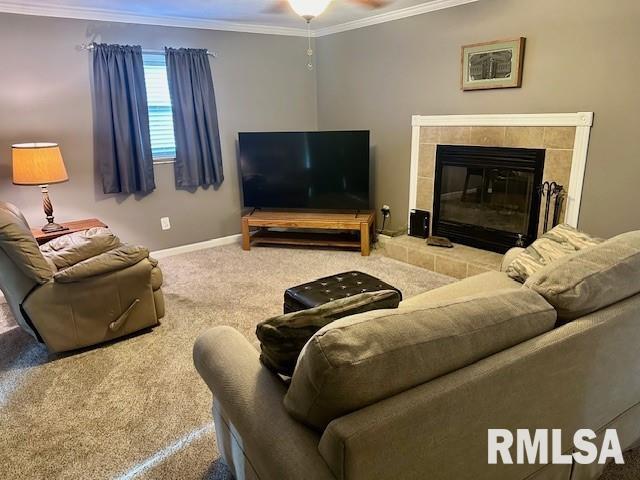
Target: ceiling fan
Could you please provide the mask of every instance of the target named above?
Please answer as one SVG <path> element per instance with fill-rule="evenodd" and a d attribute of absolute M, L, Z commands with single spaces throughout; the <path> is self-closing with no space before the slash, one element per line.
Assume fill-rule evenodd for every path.
<path fill-rule="evenodd" d="M 312 55 L 310 22 L 324 11 L 333 0 L 274 0 L 272 6 L 266 10 L 266 13 L 285 13 L 292 10 L 307 22 L 308 44 L 307 54 L 308 58 L 307 67 L 309 71 L 313 70 Z M 383 7 L 390 3 L 390 0 L 348 0 L 349 2 L 366 7 L 371 9 L 375 9 Z"/>
<path fill-rule="evenodd" d="M 275 0 L 273 4 L 267 11 L 269 13 L 283 13 L 288 12 L 290 8 L 296 13 L 308 22 L 322 13 L 333 0 Z M 347 0 L 351 3 L 359 5 L 367 8 L 374 9 L 380 8 L 385 6 L 390 2 L 387 0 Z"/>

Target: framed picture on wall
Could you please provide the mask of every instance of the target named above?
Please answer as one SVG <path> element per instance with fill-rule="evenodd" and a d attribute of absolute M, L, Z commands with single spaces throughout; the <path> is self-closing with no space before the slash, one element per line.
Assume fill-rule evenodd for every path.
<path fill-rule="evenodd" d="M 466 45 L 461 48 L 461 90 L 473 90 L 520 87 L 522 80 L 522 71 L 524 55 L 525 40 L 524 36 L 519 38 L 502 40 Z"/>

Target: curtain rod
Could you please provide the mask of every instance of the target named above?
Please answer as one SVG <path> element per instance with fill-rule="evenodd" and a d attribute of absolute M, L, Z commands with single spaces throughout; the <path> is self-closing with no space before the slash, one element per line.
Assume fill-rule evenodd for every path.
<path fill-rule="evenodd" d="M 166 52 L 163 50 L 145 49 L 141 49 L 143 53 L 154 54 L 163 54 Z M 94 42 L 89 44 L 81 44 L 81 48 L 85 50 L 95 50 L 95 46 Z M 212 58 L 217 58 L 217 52 L 211 52 L 207 50 L 207 55 L 214 57 Z"/>

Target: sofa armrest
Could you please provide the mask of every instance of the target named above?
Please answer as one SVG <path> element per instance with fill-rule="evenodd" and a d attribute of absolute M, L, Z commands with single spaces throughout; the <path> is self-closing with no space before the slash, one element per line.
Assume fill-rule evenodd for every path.
<path fill-rule="evenodd" d="M 105 274 L 124 269 L 136 264 L 149 256 L 149 250 L 143 247 L 128 245 L 121 245 L 121 246 L 75 264 L 54 274 L 54 281 L 60 283 L 70 283 L 82 281 L 88 278 Z"/>
<path fill-rule="evenodd" d="M 286 392 L 286 385 L 281 379 L 263 366 L 259 360 L 259 353 L 242 334 L 230 327 L 216 327 L 202 334 L 195 343 L 193 354 L 196 368 L 213 393 L 219 421 L 224 421 L 225 425 L 216 425 L 219 445 L 227 463 L 239 480 L 244 478 L 242 467 L 234 464 L 238 461 L 238 455 L 245 457 L 260 478 L 286 479 L 333 480 L 333 476 L 318 451 L 319 435 L 291 418 L 283 408 L 283 398 Z M 243 450 L 230 452 L 225 450 L 230 445 L 239 445 Z M 234 438 L 221 438 L 223 434 Z"/>
<path fill-rule="evenodd" d="M 505 272 L 507 268 L 511 263 L 520 253 L 524 251 L 524 248 L 518 247 L 513 247 L 506 252 L 502 260 L 501 267 L 501 272 Z"/>

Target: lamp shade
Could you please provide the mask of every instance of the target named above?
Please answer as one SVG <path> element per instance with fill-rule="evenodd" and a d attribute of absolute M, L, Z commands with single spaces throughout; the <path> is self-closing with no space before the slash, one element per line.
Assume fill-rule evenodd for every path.
<path fill-rule="evenodd" d="M 58 144 L 54 143 L 24 143 L 12 145 L 13 183 L 17 185 L 43 185 L 63 182 L 68 180 L 68 176 Z"/>
<path fill-rule="evenodd" d="M 289 0 L 290 5 L 297 14 L 304 18 L 308 18 L 308 19 L 316 17 L 324 11 L 331 1 L 332 0 Z"/>

